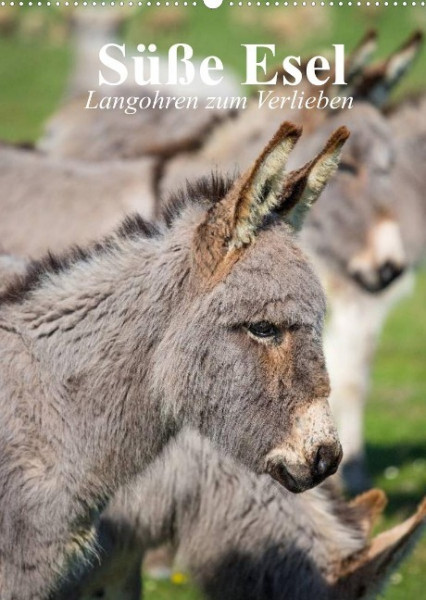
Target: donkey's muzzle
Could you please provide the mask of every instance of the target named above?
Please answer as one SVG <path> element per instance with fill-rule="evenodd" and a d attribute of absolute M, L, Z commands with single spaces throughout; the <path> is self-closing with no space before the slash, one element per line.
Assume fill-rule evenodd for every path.
<path fill-rule="evenodd" d="M 301 493 L 319 484 L 325 479 L 336 472 L 343 456 L 341 445 L 337 442 L 332 444 L 322 445 L 316 449 L 312 462 L 288 465 L 283 458 L 279 459 L 275 453 L 266 463 L 266 471 L 276 480 L 290 491 L 294 493 Z"/>
<path fill-rule="evenodd" d="M 385 289 L 399 277 L 404 271 L 404 267 L 389 260 L 388 260 L 375 269 L 370 271 L 364 270 L 355 271 L 351 274 L 355 280 L 362 288 L 371 293 L 375 293 L 383 291 Z"/>
<path fill-rule="evenodd" d="M 402 274 L 404 270 L 402 266 L 396 264 L 390 261 L 387 261 L 379 267 L 379 280 L 383 288 L 383 289 L 389 285 Z"/>

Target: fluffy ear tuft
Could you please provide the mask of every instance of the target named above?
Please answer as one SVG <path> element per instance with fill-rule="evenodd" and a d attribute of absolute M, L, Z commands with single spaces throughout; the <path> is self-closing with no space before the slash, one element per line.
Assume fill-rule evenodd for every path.
<path fill-rule="evenodd" d="M 281 126 L 248 173 L 238 195 L 238 200 L 235 205 L 233 234 L 230 243 L 230 248 L 237 248 L 248 244 L 253 241 L 257 231 L 261 226 L 266 216 L 273 211 L 279 202 L 281 192 L 285 176 L 285 167 L 290 153 L 302 133 L 302 128 L 285 121 Z"/>
<path fill-rule="evenodd" d="M 297 171 L 286 173 L 285 168 L 288 157 L 301 134 L 301 128 L 286 122 L 281 127 L 257 159 L 251 169 L 235 182 L 224 198 L 211 207 L 197 229 L 194 239 L 194 257 L 202 272 L 210 279 L 215 272 L 215 278 L 222 276 L 239 254 L 239 250 L 252 243 L 259 232 L 265 224 L 269 215 L 281 216 L 295 230 L 299 229 L 306 211 L 318 197 L 329 179 L 337 167 L 342 146 L 349 135 L 349 131 L 343 126 L 334 132 L 321 152 L 311 161 Z"/>
<path fill-rule="evenodd" d="M 342 147 L 350 134 L 348 129 L 342 126 L 333 133 L 323 149 L 315 158 L 300 169 L 291 173 L 282 192 L 281 201 L 276 210 L 296 232 L 301 229 L 305 215 L 314 202 L 318 199 L 325 186 L 338 167 Z"/>

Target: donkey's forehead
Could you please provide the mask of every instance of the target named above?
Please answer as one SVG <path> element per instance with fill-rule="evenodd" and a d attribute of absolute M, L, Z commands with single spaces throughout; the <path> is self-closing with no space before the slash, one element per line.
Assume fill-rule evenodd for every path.
<path fill-rule="evenodd" d="M 369 166 L 373 169 L 377 164 L 384 168 L 391 166 L 392 157 L 396 146 L 388 121 L 378 110 L 371 106 L 363 104 L 355 106 L 353 110 L 346 114 L 346 122 L 351 131 L 351 135 L 342 153 L 342 156 L 350 154 L 355 156 L 357 160 Z M 336 123 L 332 123 L 333 128 Z M 342 119 L 342 115 L 338 118 Z"/>
<path fill-rule="evenodd" d="M 254 243 L 244 251 L 240 259 L 234 266 L 223 282 L 217 287 L 216 294 L 221 295 L 221 307 L 238 306 L 241 318 L 261 318 L 275 320 L 288 319 L 313 324 L 322 319 L 325 308 L 325 299 L 322 287 L 303 253 L 295 243 L 293 237 L 284 225 L 275 225 L 268 230 L 263 231 Z M 242 315 L 246 310 L 247 316 Z"/>

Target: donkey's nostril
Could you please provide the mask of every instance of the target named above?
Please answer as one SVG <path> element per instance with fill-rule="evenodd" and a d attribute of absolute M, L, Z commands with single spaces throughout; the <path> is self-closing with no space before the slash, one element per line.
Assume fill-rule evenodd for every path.
<path fill-rule="evenodd" d="M 397 264 L 389 260 L 379 266 L 373 269 L 350 271 L 350 274 L 354 280 L 366 290 L 371 293 L 375 293 L 380 292 L 388 286 L 404 272 L 404 266 Z"/>
<path fill-rule="evenodd" d="M 329 467 L 329 465 L 326 459 L 323 455 L 322 449 L 320 449 L 317 454 L 317 459 L 315 467 L 315 471 L 317 475 L 322 476 L 326 473 Z"/>
<path fill-rule="evenodd" d="M 304 490 L 298 484 L 294 477 L 290 474 L 283 462 L 274 460 L 267 463 L 267 471 L 273 478 L 290 491 L 297 493 Z"/>
<path fill-rule="evenodd" d="M 397 265 L 390 261 L 386 261 L 379 269 L 379 275 L 382 286 L 385 287 L 388 285 L 402 273 L 403 269 L 400 265 Z"/>
<path fill-rule="evenodd" d="M 316 454 L 312 471 L 314 480 L 318 482 L 335 473 L 336 472 L 342 457 L 342 450 L 340 444 L 327 445 L 320 446 Z"/>

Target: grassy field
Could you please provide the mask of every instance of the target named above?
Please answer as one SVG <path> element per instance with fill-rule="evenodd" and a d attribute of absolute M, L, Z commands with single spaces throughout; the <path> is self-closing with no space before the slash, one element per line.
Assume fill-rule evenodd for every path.
<path fill-rule="evenodd" d="M 367 431 L 368 457 L 375 484 L 385 490 L 389 496 L 389 506 L 380 527 L 385 528 L 403 518 L 412 511 L 426 490 L 426 275 L 420 274 L 414 295 L 399 305 L 388 322 L 379 349 L 367 413 Z M 264 10 L 236 9 L 225 8 L 215 11 L 196 8 L 175 15 L 175 25 L 164 29 L 152 10 L 143 11 L 126 26 L 125 36 L 130 41 L 156 41 L 161 49 L 167 48 L 170 43 L 185 40 L 200 54 L 215 53 L 237 70 L 241 68 L 242 60 L 239 43 L 275 41 L 281 53 L 306 53 L 312 48 L 330 48 L 330 44 L 341 42 L 353 46 L 367 28 L 373 26 L 380 31 L 380 51 L 385 52 L 394 47 L 415 27 L 426 26 L 426 14 L 423 9 L 381 8 L 322 11 L 319 23 L 317 11 L 302 9 L 306 27 L 300 19 L 300 11 L 269 8 Z M 15 141 L 35 140 L 41 131 L 43 122 L 56 106 L 64 88 L 71 63 L 70 47 L 49 34 L 63 18 L 63 14 L 52 10 L 38 28 L 17 27 L 12 35 L 0 35 L 0 138 Z M 426 597 L 426 544 L 424 540 L 417 548 L 412 558 L 393 579 L 384 597 L 388 600 L 420 600 Z M 149 580 L 145 584 L 147 600 L 195 600 L 200 597 L 189 583 L 156 582 Z M 425 51 L 399 93 L 425 85 Z M 33 11 L 29 9 L 19 14 L 19 21 L 31 20 Z M 218 43 L 218 31 L 225 40 L 233 40 L 232 44 Z M 31 35 L 24 34 L 29 28 Z"/>

